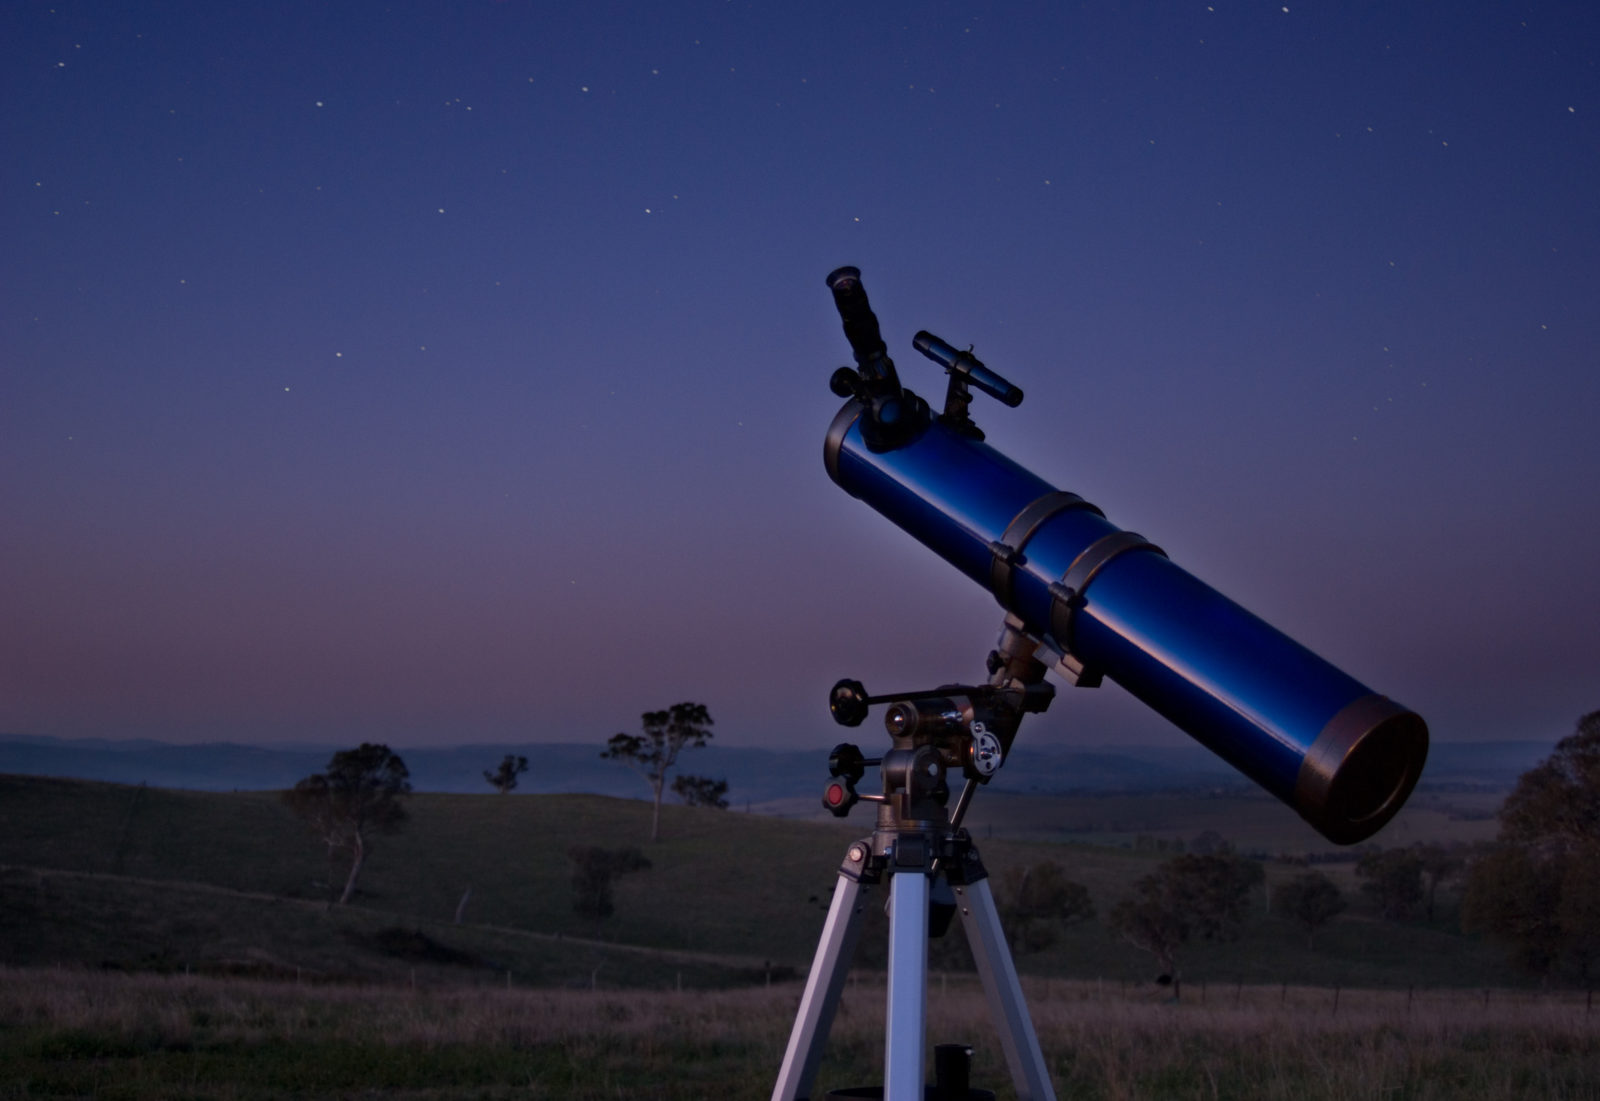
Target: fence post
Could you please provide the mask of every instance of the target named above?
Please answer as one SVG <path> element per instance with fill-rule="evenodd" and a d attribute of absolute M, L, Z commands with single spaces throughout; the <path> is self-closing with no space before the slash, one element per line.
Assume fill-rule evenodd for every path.
<path fill-rule="evenodd" d="M 1336 1016 L 1338 1007 L 1340 991 L 1340 988 L 1337 984 L 1334 989 L 1334 995 L 1332 1007 L 1332 1015 Z"/>

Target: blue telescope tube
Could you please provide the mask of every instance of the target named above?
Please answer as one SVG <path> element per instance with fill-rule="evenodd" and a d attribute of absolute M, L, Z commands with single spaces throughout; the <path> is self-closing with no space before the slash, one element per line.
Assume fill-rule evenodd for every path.
<path fill-rule="evenodd" d="M 851 399 L 834 419 L 824 448 L 828 473 L 841 488 L 861 499 L 992 593 L 1030 634 L 1064 656 L 1063 670 L 1086 686 L 1106 675 L 1294 809 L 1331 842 L 1351 845 L 1374 834 L 1401 808 L 1420 775 L 1427 751 L 1427 729 L 1420 716 L 1358 682 L 1171 562 L 1159 548 L 1111 524 L 1093 504 L 1058 490 L 994 449 L 935 420 L 913 439 L 892 449 L 872 451 L 862 438 L 863 402 Z"/>

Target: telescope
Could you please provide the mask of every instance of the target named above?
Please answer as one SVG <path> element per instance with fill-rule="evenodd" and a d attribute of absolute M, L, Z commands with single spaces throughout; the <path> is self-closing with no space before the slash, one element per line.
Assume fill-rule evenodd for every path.
<path fill-rule="evenodd" d="M 883 515 L 992 594 L 1007 614 L 1007 626 L 1036 643 L 1035 656 L 1072 686 L 1091 687 L 1108 677 L 1289 806 L 1332 843 L 1351 844 L 1368 839 L 1398 812 L 1420 776 L 1427 752 L 1427 726 L 1418 714 L 1365 686 L 1188 573 L 1146 538 L 1114 526 L 1099 508 L 1075 494 L 1058 489 L 988 445 L 969 413 L 974 388 L 1014 408 L 1024 393 L 975 357 L 922 330 L 912 345 L 950 375 L 942 413 L 901 384 L 855 267 L 841 267 L 827 278 L 857 365 L 836 370 L 830 387 L 847 400 L 828 429 L 824 452 L 827 471 L 836 484 Z"/>
<path fill-rule="evenodd" d="M 984 862 L 962 821 L 977 788 L 989 782 L 1006 760 L 1024 715 L 1044 712 L 1056 691 L 1045 679 L 1052 670 L 1070 685 L 1090 688 L 1110 678 L 1283 801 L 1332 842 L 1350 845 L 1374 834 L 1400 809 L 1420 776 L 1427 750 L 1427 727 L 1417 714 L 1366 687 L 1189 574 L 1146 538 L 1117 527 L 1083 497 L 1054 487 L 988 445 L 969 412 L 974 389 L 1014 408 L 1024 392 L 977 358 L 922 330 L 912 344 L 950 376 L 941 413 L 901 384 L 855 267 L 843 267 L 827 277 L 857 364 L 834 371 L 830 388 L 846 401 L 828 429 L 824 455 L 830 477 L 991 593 L 1005 612 L 1004 627 L 987 663 L 988 682 L 873 696 L 857 680 L 840 680 L 830 692 L 829 711 L 841 726 L 860 726 L 872 705 L 883 705 L 891 748 L 870 759 L 851 743 L 833 749 L 822 804 L 840 818 L 860 801 L 877 806 L 876 828 L 847 850 L 772 1096 L 773 1101 L 809 1101 L 821 1053 L 841 998 L 868 893 L 888 882 L 890 919 L 883 1085 L 831 1091 L 828 1098 L 965 1101 L 995 1096 L 967 1085 L 971 1049 L 960 1043 L 937 1048 L 935 1084 L 925 1092 L 924 1050 L 927 943 L 959 915 L 1019 1100 L 1054 1101 L 1054 1088 L 1003 932 Z M 877 766 L 881 794 L 858 792 L 868 766 Z M 952 805 L 949 779 L 957 774 L 965 781 Z"/>

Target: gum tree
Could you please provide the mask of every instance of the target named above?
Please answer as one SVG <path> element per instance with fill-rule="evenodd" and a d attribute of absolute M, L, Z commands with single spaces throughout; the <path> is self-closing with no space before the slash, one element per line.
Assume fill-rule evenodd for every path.
<path fill-rule="evenodd" d="M 714 724 L 704 704 L 683 702 L 664 710 L 644 713 L 642 717 L 643 734 L 618 733 L 610 739 L 600 757 L 620 761 L 639 773 L 650 786 L 654 797 L 650 836 L 651 843 L 659 840 L 660 809 L 667 777 L 684 748 L 703 748 L 713 735 L 708 728 Z"/>
<path fill-rule="evenodd" d="M 1316 931 L 1346 909 L 1346 903 L 1336 884 L 1327 876 L 1317 871 L 1308 871 L 1278 886 L 1272 893 L 1272 906 L 1276 912 L 1301 926 L 1307 933 L 1307 949 L 1313 949 Z"/>
<path fill-rule="evenodd" d="M 729 805 L 727 794 L 729 785 L 726 780 L 690 775 L 680 775 L 675 777 L 671 786 L 674 793 L 687 805 L 693 807 L 706 807 L 716 809 L 727 809 Z"/>
<path fill-rule="evenodd" d="M 1122 939 L 1154 955 L 1165 979 L 1170 978 L 1177 998 L 1182 994 L 1177 952 L 1192 940 L 1230 941 L 1240 936 L 1249 892 L 1264 879 L 1261 865 L 1229 853 L 1203 855 L 1187 854 L 1167 861 L 1135 884 L 1132 895 L 1119 902 L 1109 914 L 1109 925 Z"/>
<path fill-rule="evenodd" d="M 500 794 L 505 794 L 516 788 L 518 781 L 518 776 L 528 770 L 529 764 L 527 757 L 507 753 L 494 771 L 485 770 L 483 774 L 486 781 Z"/>
<path fill-rule="evenodd" d="M 348 852 L 351 863 L 344 885 L 335 905 L 349 901 L 377 834 L 393 834 L 403 826 L 408 816 L 401 800 L 410 793 L 409 772 L 402 759 L 384 744 L 362 743 L 358 748 L 334 753 L 325 771 L 306 777 L 283 795 L 284 803 L 326 843 L 330 864 L 339 852 Z"/>

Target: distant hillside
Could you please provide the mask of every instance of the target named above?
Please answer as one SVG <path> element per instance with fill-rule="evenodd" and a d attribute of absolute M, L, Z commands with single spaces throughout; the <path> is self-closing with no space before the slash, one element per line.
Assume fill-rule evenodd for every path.
<path fill-rule="evenodd" d="M 148 740 L 67 739 L 0 734 L 0 773 L 106 781 L 196 791 L 279 790 L 324 767 L 337 746 L 262 747 L 219 742 L 187 746 Z M 1080 750 L 1019 742 L 1011 769 L 1001 770 L 993 789 L 1021 794 L 1169 792 L 1247 787 L 1249 783 L 1198 744 L 1169 747 L 1133 746 Z M 528 756 L 531 766 L 516 790 L 528 793 L 584 793 L 641 799 L 647 792 L 642 780 L 622 764 L 601 759 L 599 745 L 565 743 L 406 748 L 401 750 L 418 792 L 477 793 L 489 790 L 482 776 L 508 752 Z M 826 778 L 825 750 L 773 750 L 715 745 L 683 754 L 679 771 L 727 779 L 735 807 L 817 797 Z M 1551 752 L 1547 742 L 1502 742 L 1433 745 L 1422 785 L 1425 789 L 1495 791 L 1509 789 L 1518 776 Z M 863 736 L 863 750 L 874 752 L 874 742 Z"/>

